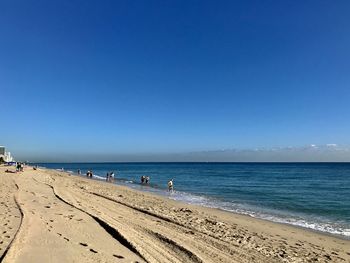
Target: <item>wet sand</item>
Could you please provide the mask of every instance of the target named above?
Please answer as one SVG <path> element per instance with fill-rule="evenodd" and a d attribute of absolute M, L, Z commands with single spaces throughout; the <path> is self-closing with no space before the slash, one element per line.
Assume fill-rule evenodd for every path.
<path fill-rule="evenodd" d="M 218 210 L 189 205 L 125 187 L 75 176 L 53 170 L 39 169 L 35 171 L 30 167 L 26 167 L 23 173 L 5 173 L 6 168 L 14 171 L 14 167 L 0 167 L 0 262 L 163 262 L 350 262 L 350 241 L 287 225 L 279 224 Z"/>

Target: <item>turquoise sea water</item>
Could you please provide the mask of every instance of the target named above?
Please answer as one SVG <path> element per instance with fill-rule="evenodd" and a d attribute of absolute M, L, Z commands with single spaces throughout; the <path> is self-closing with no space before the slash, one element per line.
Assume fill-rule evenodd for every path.
<path fill-rule="evenodd" d="M 184 202 L 227 210 L 273 221 L 295 225 L 333 234 L 346 238 L 350 238 L 350 163 L 40 163 L 39 166 L 56 169 L 64 168 L 67 172 L 76 173 L 79 168 L 84 175 L 87 170 L 92 170 L 95 179 L 104 180 L 107 172 L 113 171 L 116 175 L 116 183 L 125 185 L 141 190 L 151 192 Z M 139 184 L 141 175 L 151 176 L 151 184 L 147 186 Z M 166 190 L 167 180 L 174 179 L 175 192 L 170 194 Z"/>

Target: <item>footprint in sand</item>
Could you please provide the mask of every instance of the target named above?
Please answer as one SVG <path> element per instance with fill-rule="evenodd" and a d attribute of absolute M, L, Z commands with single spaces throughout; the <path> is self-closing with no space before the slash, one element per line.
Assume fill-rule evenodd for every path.
<path fill-rule="evenodd" d="M 45 208 L 52 208 L 49 206 L 45 206 Z"/>

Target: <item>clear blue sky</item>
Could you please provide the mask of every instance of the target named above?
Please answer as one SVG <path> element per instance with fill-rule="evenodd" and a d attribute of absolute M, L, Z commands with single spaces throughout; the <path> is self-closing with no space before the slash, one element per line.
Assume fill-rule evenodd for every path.
<path fill-rule="evenodd" d="M 0 126 L 0 142 L 22 157 L 30 159 L 33 155 L 52 156 L 57 152 L 82 154 L 86 151 L 109 154 L 164 153 L 212 150 L 224 148 L 246 148 L 335 143 L 349 145 L 350 138 L 350 1 L 126 1 L 28 1 L 5 0 L 0 2 L 0 88 L 2 120 Z"/>

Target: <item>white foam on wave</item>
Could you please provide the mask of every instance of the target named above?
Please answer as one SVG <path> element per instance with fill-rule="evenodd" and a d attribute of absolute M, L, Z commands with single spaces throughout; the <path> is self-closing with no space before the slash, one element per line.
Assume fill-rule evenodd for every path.
<path fill-rule="evenodd" d="M 350 230 L 345 223 L 343 224 L 332 222 L 327 222 L 323 220 L 315 218 L 307 218 L 307 216 L 294 215 L 286 212 L 266 209 L 264 210 L 258 207 L 254 207 L 250 205 L 236 202 L 232 202 L 220 200 L 206 196 L 197 195 L 191 193 L 178 191 L 168 192 L 167 190 L 150 187 L 142 187 L 145 185 L 136 184 L 131 180 L 120 181 L 121 184 L 129 185 L 127 186 L 133 188 L 143 191 L 151 192 L 168 198 L 173 200 L 180 201 L 190 204 L 198 205 L 206 207 L 219 209 L 227 211 L 250 216 L 256 218 L 264 219 L 269 221 L 286 224 L 297 226 L 331 234 L 338 235 L 346 238 L 346 239 L 350 238 Z M 105 180 L 107 178 L 94 174 L 93 177 L 99 180 Z"/>
<path fill-rule="evenodd" d="M 320 222 L 309 222 L 305 220 L 299 219 L 300 220 L 291 218 L 286 220 L 285 220 L 277 218 L 277 219 L 271 221 L 274 221 L 289 224 L 302 227 L 307 228 L 318 231 L 323 232 L 344 236 L 350 238 L 350 229 L 344 228 L 341 226 L 337 226 L 336 224 Z"/>
<path fill-rule="evenodd" d="M 95 174 L 93 174 L 93 178 L 95 178 L 101 180 L 106 180 L 106 178 Z"/>
<path fill-rule="evenodd" d="M 350 239 L 350 229 L 346 228 L 345 224 L 342 224 L 334 222 L 326 222 L 322 219 L 310 218 L 306 219 L 299 216 L 287 215 L 283 214 L 279 215 L 277 210 L 275 215 L 268 214 L 261 211 L 254 211 L 246 209 L 227 209 L 220 207 L 216 207 L 218 208 L 229 211 L 242 214 L 248 215 L 252 217 L 263 219 L 274 222 L 293 225 L 296 226 L 310 229 L 331 234 L 343 236 Z"/>
<path fill-rule="evenodd" d="M 297 226 L 331 234 L 342 236 L 346 238 L 346 239 L 350 238 L 350 229 L 346 227 L 346 223 L 327 222 L 323 219 L 311 218 L 302 218 L 301 216 L 284 213 L 281 211 L 269 211 L 272 213 L 257 210 L 258 208 L 251 207 L 248 205 L 237 203 L 224 201 L 220 201 L 213 198 L 201 196 L 193 194 L 182 192 L 175 191 L 175 192 L 166 195 L 171 199 L 191 204 L 199 205 L 212 208 L 215 208 L 227 211 L 250 216 L 256 218 L 264 219 L 269 221 Z"/>
<path fill-rule="evenodd" d="M 174 200 L 181 201 L 192 204 L 196 204 L 204 206 L 208 206 L 210 204 L 209 199 L 203 196 L 195 195 L 188 193 L 176 191 L 174 191 L 169 193 L 168 193 L 169 198 Z"/>
<path fill-rule="evenodd" d="M 124 183 L 128 183 L 129 184 L 134 182 L 131 180 L 127 180 L 125 181 L 124 182 Z"/>

